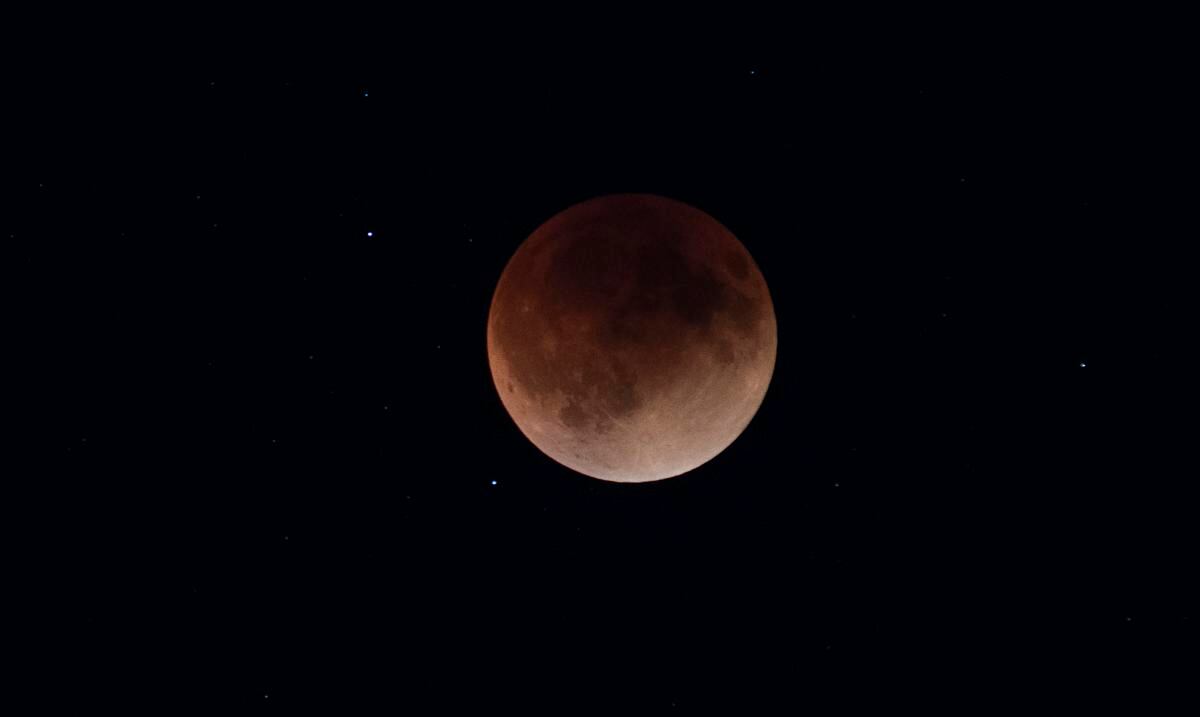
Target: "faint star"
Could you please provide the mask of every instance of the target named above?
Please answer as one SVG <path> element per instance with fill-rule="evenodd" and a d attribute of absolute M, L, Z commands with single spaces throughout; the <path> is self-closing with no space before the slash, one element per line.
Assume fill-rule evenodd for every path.
<path fill-rule="evenodd" d="M 1087 367 L 1087 363 L 1081 361 L 1079 364 L 1080 367 L 1083 368 Z"/>

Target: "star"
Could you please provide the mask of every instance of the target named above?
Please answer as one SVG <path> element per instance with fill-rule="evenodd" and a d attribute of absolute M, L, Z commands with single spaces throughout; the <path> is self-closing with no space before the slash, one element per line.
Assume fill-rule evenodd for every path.
<path fill-rule="evenodd" d="M 1087 366 L 1087 363 L 1083 361 L 1079 362 L 1079 367 L 1084 368 L 1088 367 Z"/>
<path fill-rule="evenodd" d="M 490 482 L 492 486 L 496 486 L 498 482 L 498 481 L 494 479 L 490 481 Z"/>
<path fill-rule="evenodd" d="M 372 238 L 374 235 L 373 231 L 368 231 L 367 230 L 366 235 L 368 238 Z"/>

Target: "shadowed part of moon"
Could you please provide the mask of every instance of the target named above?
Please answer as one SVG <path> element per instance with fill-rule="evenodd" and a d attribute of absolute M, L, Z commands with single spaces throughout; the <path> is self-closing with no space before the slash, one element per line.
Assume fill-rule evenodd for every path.
<path fill-rule="evenodd" d="M 728 230 L 705 213 L 676 201 L 650 195 L 611 195 L 579 204 L 548 220 L 523 243 L 504 270 L 493 298 L 488 325 L 489 362 L 502 402 L 522 432 L 549 457 L 586 475 L 613 481 L 638 482 L 669 478 L 697 467 L 721 452 L 743 431 L 761 403 L 773 371 L 776 349 L 775 316 L 766 283 L 748 252 Z"/>

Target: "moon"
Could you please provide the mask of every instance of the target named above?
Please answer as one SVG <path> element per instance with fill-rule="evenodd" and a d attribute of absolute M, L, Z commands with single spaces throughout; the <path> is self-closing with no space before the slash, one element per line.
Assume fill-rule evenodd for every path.
<path fill-rule="evenodd" d="M 487 326 L 487 349 L 492 376 L 503 405 L 523 434 L 547 456 L 574 471 L 610 482 L 647 482 L 669 478 L 692 470 L 720 454 L 742 433 L 760 407 L 773 374 L 777 344 L 775 313 L 767 285 L 749 252 L 729 230 L 706 213 L 679 201 L 645 193 L 602 196 L 570 207 L 545 222 L 524 241 L 503 270 L 492 299 Z"/>

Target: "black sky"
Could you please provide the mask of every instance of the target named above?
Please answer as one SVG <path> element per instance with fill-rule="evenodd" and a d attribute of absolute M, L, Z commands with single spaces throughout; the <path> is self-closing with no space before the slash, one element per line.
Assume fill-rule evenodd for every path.
<path fill-rule="evenodd" d="M 146 702 L 165 714 L 280 709 L 464 710 L 548 707 L 558 714 L 855 709 L 909 704 L 974 708 L 1049 693 L 1056 704 L 1167 694 L 1195 676 L 1195 488 L 1183 451 L 1194 438 L 1192 320 L 1184 321 L 1186 229 L 1171 218 L 1186 197 L 1170 133 L 1182 103 L 1167 76 L 1171 53 L 1132 52 L 1119 34 L 1031 47 L 1010 37 L 984 49 L 829 38 L 807 29 L 804 44 L 772 38 L 711 52 L 506 51 L 505 45 L 402 48 L 322 67 L 294 54 L 242 67 L 201 56 L 183 67 L 151 55 L 117 70 L 82 52 L 14 63 L 7 113 L 18 115 L 4 211 L 16 392 L 35 396 L 14 436 L 36 455 L 9 472 L 17 562 L 33 570 L 39 642 L 29 659 L 48 699 L 96 705 Z M 505 414 L 491 383 L 484 340 L 489 297 L 508 257 L 540 223 L 574 202 L 613 192 L 653 192 L 698 206 L 732 229 L 755 257 L 771 289 L 778 319 L 779 359 L 764 405 L 743 436 L 712 462 L 676 480 L 629 487 L 576 475 L 537 452 Z"/>

